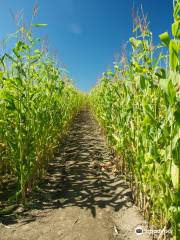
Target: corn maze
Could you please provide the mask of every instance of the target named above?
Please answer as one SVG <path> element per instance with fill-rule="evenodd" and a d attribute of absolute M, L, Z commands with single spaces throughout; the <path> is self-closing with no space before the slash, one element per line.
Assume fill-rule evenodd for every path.
<path fill-rule="evenodd" d="M 0 219 L 7 215 L 6 206 L 21 204 L 28 207 L 29 197 L 36 189 L 40 181 L 46 176 L 49 166 L 53 162 L 61 143 L 68 135 L 74 120 L 77 118 L 72 139 L 68 140 L 72 148 L 77 150 L 79 145 L 82 146 L 79 151 L 85 155 L 93 152 L 88 152 L 92 146 L 98 145 L 101 140 L 95 141 L 96 135 L 91 136 L 87 146 L 82 143 L 87 141 L 89 132 L 99 132 L 94 126 L 99 124 L 101 130 L 99 134 L 103 133 L 107 143 L 113 154 L 107 163 L 103 163 L 100 157 L 97 162 L 97 166 L 93 166 L 97 161 L 91 162 L 97 157 L 90 157 L 91 167 L 105 171 L 109 168 L 115 169 L 116 175 L 123 175 L 127 184 L 131 188 L 133 202 L 143 213 L 143 218 L 147 220 L 148 226 L 156 226 L 164 230 L 172 229 L 171 237 L 161 234 L 158 239 L 167 239 L 180 240 L 180 234 L 180 0 L 173 0 L 173 17 L 174 21 L 170 27 L 171 33 L 165 32 L 159 35 L 160 45 L 153 45 L 153 34 L 149 29 L 147 21 L 142 10 L 133 16 L 133 32 L 127 47 L 123 49 L 121 60 L 114 62 L 114 68 L 103 73 L 101 78 L 88 94 L 84 94 L 75 87 L 65 72 L 60 68 L 51 54 L 43 49 L 43 44 L 40 40 L 33 37 L 32 28 L 44 27 L 45 24 L 32 24 L 30 29 L 20 28 L 17 37 L 16 42 L 10 53 L 4 53 L 0 58 L 0 207 Z M 73 163 L 76 167 L 77 175 L 84 171 L 89 177 L 88 164 L 85 169 L 78 163 L 78 158 Z M 89 123 L 92 127 L 80 129 L 81 115 L 84 126 Z M 68 155 L 61 161 L 65 164 L 72 156 Z M 76 177 L 74 181 L 79 181 L 83 183 L 83 179 Z M 77 154 L 81 160 L 83 165 L 84 157 Z M 79 190 L 75 186 L 74 190 L 80 195 Z M 73 180 L 71 182 L 69 189 L 73 188 Z M 106 153 L 99 151 L 102 155 L 106 157 Z M 11 239 L 2 237 L 0 232 L 0 239 Z M 97 119 L 92 120 L 90 115 Z M 85 139 L 81 144 L 81 138 Z M 83 152 L 83 146 L 87 151 Z M 110 239 L 120 239 L 118 238 L 106 238 Z M 66 239 L 75 239 L 71 237 Z"/>

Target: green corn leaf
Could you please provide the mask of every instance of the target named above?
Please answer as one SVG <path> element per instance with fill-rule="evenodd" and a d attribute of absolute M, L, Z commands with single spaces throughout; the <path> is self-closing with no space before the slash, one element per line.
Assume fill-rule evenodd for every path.
<path fill-rule="evenodd" d="M 34 27 L 44 27 L 48 26 L 48 24 L 33 24 Z"/>
<path fill-rule="evenodd" d="M 172 152 L 173 158 L 173 160 L 176 166 L 177 165 L 180 169 L 180 138 L 178 138 L 177 143 L 176 141 L 175 147 L 174 147 Z"/>
<path fill-rule="evenodd" d="M 159 84 L 162 90 L 166 93 L 168 92 L 168 84 L 170 80 L 169 79 L 161 78 L 159 82 Z"/>
<path fill-rule="evenodd" d="M 149 105 L 145 105 L 145 110 L 147 114 L 150 118 L 153 123 L 156 124 L 155 114 L 152 109 L 151 109 Z"/>
<path fill-rule="evenodd" d="M 176 91 L 174 86 L 171 80 L 168 82 L 167 89 L 168 87 L 167 91 L 168 90 L 167 96 L 170 104 L 173 105 L 174 105 L 176 98 Z"/>
<path fill-rule="evenodd" d="M 175 8 L 174 6 L 173 16 L 175 21 L 176 21 L 180 20 L 180 1 L 178 0 L 176 3 Z"/>
<path fill-rule="evenodd" d="M 176 38 L 180 38 L 180 21 L 177 21 L 173 23 L 172 26 L 172 35 Z"/>
<path fill-rule="evenodd" d="M 145 78 L 142 74 L 140 77 L 140 83 L 141 89 L 145 89 L 145 85 L 146 87 L 145 82 Z"/>
<path fill-rule="evenodd" d="M 108 71 L 107 74 L 108 75 L 112 77 L 115 75 L 112 71 Z"/>
<path fill-rule="evenodd" d="M 179 188 L 179 185 L 180 181 L 179 183 L 180 173 L 180 168 L 172 162 L 171 171 L 171 177 L 173 185 L 174 188 L 177 189 Z"/>
<path fill-rule="evenodd" d="M 120 141 L 120 139 L 116 134 L 112 134 L 113 138 L 118 142 Z"/>
<path fill-rule="evenodd" d="M 34 52 L 34 53 L 41 54 L 41 51 L 39 49 L 35 49 Z"/>
<path fill-rule="evenodd" d="M 6 99 L 5 99 L 8 104 L 6 107 L 8 108 L 6 109 L 12 110 L 12 111 L 16 109 L 16 106 L 15 105 L 13 96 L 9 94 L 7 94 L 6 97 Z"/>
<path fill-rule="evenodd" d="M 176 40 L 171 40 L 169 46 L 170 62 L 170 66 L 173 71 L 175 71 L 177 67 L 179 64 L 179 56 L 180 46 L 180 42 L 179 42 Z"/>
<path fill-rule="evenodd" d="M 165 32 L 161 34 L 160 33 L 159 37 L 162 42 L 166 45 L 169 46 L 170 40 L 170 38 L 168 32 Z"/>
<path fill-rule="evenodd" d="M 177 124 L 180 126 L 180 102 L 177 102 L 176 107 L 176 111 L 174 113 L 175 119 Z"/>
<path fill-rule="evenodd" d="M 17 58 L 20 58 L 20 56 L 16 48 L 15 49 L 14 47 L 13 52 Z"/>

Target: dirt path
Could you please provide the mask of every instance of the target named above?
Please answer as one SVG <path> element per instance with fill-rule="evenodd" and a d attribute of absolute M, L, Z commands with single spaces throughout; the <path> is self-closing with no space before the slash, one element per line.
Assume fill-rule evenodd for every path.
<path fill-rule="evenodd" d="M 85 109 L 80 111 L 72 125 L 68 135 L 61 147 L 59 153 L 49 167 L 48 173 L 39 186 L 39 189 L 30 196 L 29 210 L 19 207 L 13 214 L 5 216 L 1 219 L 2 223 L 0 226 L 0 240 L 77 240 L 120 240 L 149 239 L 147 235 L 143 234 L 139 239 L 133 230 L 138 224 L 145 227 L 145 223 L 131 200 L 131 193 L 126 184 L 122 176 L 116 177 L 111 173 L 94 167 L 92 163 L 96 160 L 105 163 L 110 161 L 112 157 L 103 138 L 100 133 L 100 129 L 90 113 Z"/>

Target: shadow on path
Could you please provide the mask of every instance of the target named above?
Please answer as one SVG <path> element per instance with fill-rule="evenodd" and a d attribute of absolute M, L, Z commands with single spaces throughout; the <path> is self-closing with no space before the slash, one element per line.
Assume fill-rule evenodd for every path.
<path fill-rule="evenodd" d="M 131 204 L 131 193 L 122 177 L 116 177 L 106 171 L 93 167 L 92 162 L 96 160 L 103 163 L 112 161 L 112 157 L 110 151 L 107 147 L 105 141 L 102 136 L 98 125 L 88 109 L 84 108 L 77 115 L 69 131 L 67 136 L 60 147 L 59 152 L 55 157 L 54 161 L 50 163 L 47 174 L 38 186 L 38 190 L 29 195 L 29 209 L 20 211 L 18 213 L 7 216 L 5 216 L 1 219 L 4 224 L 11 224 L 17 222 L 17 216 L 28 218 L 24 221 L 27 223 L 36 220 L 36 217 L 28 210 L 42 210 L 62 208 L 67 208 L 71 206 L 76 206 L 90 210 L 93 217 L 96 217 L 97 208 L 104 208 L 108 207 L 117 212 L 121 207 L 129 207 Z"/>

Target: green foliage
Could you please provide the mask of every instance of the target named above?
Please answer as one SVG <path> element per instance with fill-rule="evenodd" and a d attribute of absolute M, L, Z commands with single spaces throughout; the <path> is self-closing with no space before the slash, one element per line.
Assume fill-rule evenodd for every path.
<path fill-rule="evenodd" d="M 179 71 L 180 67 L 179 56 L 180 52 L 179 43 L 179 26 L 180 0 L 174 1 L 174 17 L 175 21 L 172 26 L 172 31 L 174 38 L 171 40 L 168 33 L 161 34 L 160 39 L 165 45 L 169 47 L 169 56 L 170 68 L 163 69 L 160 61 L 166 57 L 160 53 L 157 59 L 159 46 L 153 46 L 151 33 L 147 34 L 137 32 L 141 28 L 147 30 L 146 26 L 143 28 L 139 20 L 136 28 L 136 37 L 131 37 L 129 41 L 132 47 L 132 54 L 125 66 L 119 67 L 117 63 L 115 64 L 114 71 L 110 74 L 105 73 L 96 87 L 92 89 L 90 98 L 93 111 L 95 112 L 100 122 L 106 131 L 108 139 L 114 150 L 121 158 L 120 166 L 122 171 L 126 174 L 135 195 L 134 196 L 136 202 L 144 211 L 145 216 L 150 220 L 151 224 L 160 224 L 162 228 L 168 227 L 170 222 L 173 230 L 174 239 L 180 239 L 180 137 L 180 73 Z"/>
<path fill-rule="evenodd" d="M 71 119 L 81 104 L 81 95 L 73 86 L 63 72 L 59 70 L 54 60 L 50 57 L 48 53 L 41 51 L 39 42 L 32 38 L 31 33 L 25 29 L 23 30 L 26 34 L 26 38 L 19 39 L 12 50 L 10 54 L 5 53 L 0 60 L 0 171 L 1 175 L 10 174 L 17 177 L 17 188 L 16 197 L 21 196 L 24 201 L 27 191 L 30 191 L 37 180 L 44 172 L 50 158 L 52 158 L 53 152 L 57 145 L 59 140 L 66 129 Z M 39 27 L 46 24 L 36 24 Z"/>
<path fill-rule="evenodd" d="M 180 0 L 174 0 L 174 9 L 173 14 L 174 18 L 174 22 L 171 27 L 173 38 L 174 36 L 174 39 L 170 39 L 169 34 L 166 32 L 162 34 L 159 35 L 160 38 L 163 43 L 169 47 L 169 55 L 170 67 L 172 71 L 177 71 L 180 73 L 179 65 L 180 65 L 179 59 L 180 43 Z"/>

